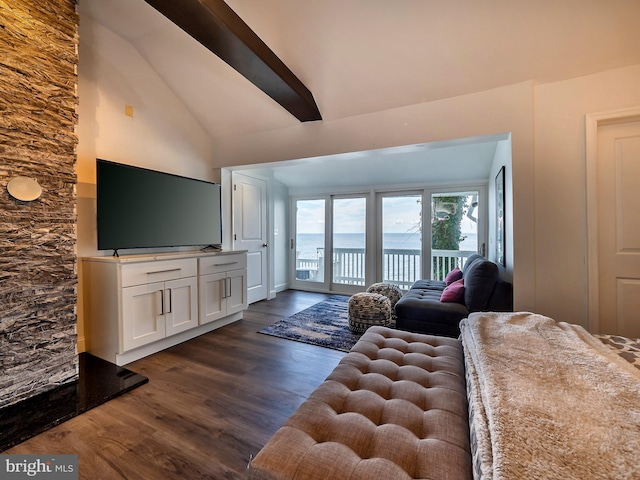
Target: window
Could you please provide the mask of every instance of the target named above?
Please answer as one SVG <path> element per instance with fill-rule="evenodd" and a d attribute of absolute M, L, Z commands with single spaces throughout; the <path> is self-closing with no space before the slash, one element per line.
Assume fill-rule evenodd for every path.
<path fill-rule="evenodd" d="M 462 268 L 468 257 L 478 252 L 482 253 L 486 240 L 486 186 L 475 186 L 448 190 L 427 188 L 417 190 L 345 195 L 323 195 L 315 198 L 291 199 L 294 210 L 295 267 L 291 284 L 293 288 L 350 293 L 358 291 L 375 282 L 393 283 L 406 290 L 417 280 L 424 278 L 442 280 L 450 270 L 456 267 Z M 369 198 L 376 198 L 374 209 L 369 207 Z"/>

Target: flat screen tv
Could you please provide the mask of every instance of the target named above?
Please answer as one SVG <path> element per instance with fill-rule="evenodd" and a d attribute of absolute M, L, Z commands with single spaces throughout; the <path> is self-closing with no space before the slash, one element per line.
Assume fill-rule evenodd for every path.
<path fill-rule="evenodd" d="M 118 249 L 190 246 L 220 246 L 222 242 L 221 213 L 221 189 L 219 184 L 117 163 L 97 158 L 97 233 L 99 250 Z"/>

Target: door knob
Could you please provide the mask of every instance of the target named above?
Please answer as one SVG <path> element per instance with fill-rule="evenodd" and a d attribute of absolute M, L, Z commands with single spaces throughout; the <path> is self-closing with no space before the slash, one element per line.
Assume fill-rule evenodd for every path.
<path fill-rule="evenodd" d="M 267 246 L 268 248 L 268 243 L 264 243 L 262 246 L 266 248 Z"/>

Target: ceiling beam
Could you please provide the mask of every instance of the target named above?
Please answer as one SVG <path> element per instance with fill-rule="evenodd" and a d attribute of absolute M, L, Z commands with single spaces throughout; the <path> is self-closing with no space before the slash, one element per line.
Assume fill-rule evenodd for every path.
<path fill-rule="evenodd" d="M 298 78 L 230 7 L 223 0 L 144 0 L 149 4 L 245 77 L 302 122 L 321 120 L 321 115 L 312 94 Z"/>

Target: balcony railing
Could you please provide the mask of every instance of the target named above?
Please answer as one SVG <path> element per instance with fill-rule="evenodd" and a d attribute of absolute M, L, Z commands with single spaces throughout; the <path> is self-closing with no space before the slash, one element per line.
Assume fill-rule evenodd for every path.
<path fill-rule="evenodd" d="M 432 269 L 431 278 L 435 280 L 444 281 L 447 273 L 457 267 L 462 269 L 466 263 L 467 259 L 478 252 L 474 251 L 446 250 L 432 250 Z"/>
<path fill-rule="evenodd" d="M 422 277 L 421 273 L 422 269 L 421 264 L 421 250 L 391 249 L 385 249 L 383 252 L 383 282 L 396 284 L 402 289 L 409 289 L 414 282 Z"/>
<path fill-rule="evenodd" d="M 403 289 L 408 289 L 418 279 L 425 278 L 422 274 L 421 250 L 397 249 L 385 249 L 383 253 L 383 282 L 396 284 Z M 365 286 L 365 250 L 357 248 L 335 248 L 333 255 L 333 283 Z M 430 278 L 443 281 L 447 273 L 457 266 L 462 269 L 467 260 L 476 251 L 442 250 L 432 250 L 432 270 Z M 322 282 L 324 275 L 323 269 L 324 263 L 323 257 L 320 253 L 317 259 L 298 258 L 296 264 L 296 278 L 300 280 Z"/>

